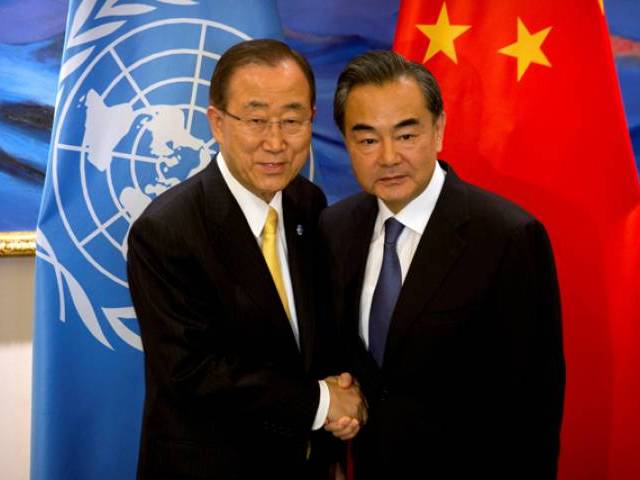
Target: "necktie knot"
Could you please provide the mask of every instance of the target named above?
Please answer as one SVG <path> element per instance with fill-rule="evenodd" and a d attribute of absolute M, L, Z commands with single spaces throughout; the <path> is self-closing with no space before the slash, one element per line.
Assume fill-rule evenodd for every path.
<path fill-rule="evenodd" d="M 277 211 L 273 207 L 269 207 L 269 209 L 265 224 L 263 228 L 263 236 L 271 236 L 275 235 L 277 228 L 278 216 Z"/>
<path fill-rule="evenodd" d="M 391 217 L 386 220 L 385 225 L 385 236 L 384 243 L 388 246 L 395 246 L 402 231 L 404 227 L 404 225 L 392 217 Z"/>

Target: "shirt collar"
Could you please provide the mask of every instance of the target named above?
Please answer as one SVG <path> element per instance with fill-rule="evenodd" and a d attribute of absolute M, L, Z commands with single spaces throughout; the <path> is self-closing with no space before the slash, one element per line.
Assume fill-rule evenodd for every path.
<path fill-rule="evenodd" d="M 384 202 L 378 198 L 378 212 L 372 240 L 377 239 L 380 235 L 384 235 L 384 225 L 386 220 L 391 217 L 395 217 L 402 224 L 416 233 L 422 235 L 432 214 L 441 191 L 444 184 L 445 176 L 445 172 L 437 161 L 436 163 L 433 174 L 426 188 L 414 199 L 405 206 L 401 211 L 394 215 Z"/>
<path fill-rule="evenodd" d="M 260 238 L 268 213 L 269 207 L 273 207 L 278 212 L 278 231 L 282 230 L 283 211 L 282 206 L 282 192 L 278 191 L 269 204 L 246 188 L 236 179 L 228 168 L 221 151 L 217 156 L 216 160 L 221 173 L 233 196 L 239 205 L 246 219 L 253 234 L 256 238 Z"/>

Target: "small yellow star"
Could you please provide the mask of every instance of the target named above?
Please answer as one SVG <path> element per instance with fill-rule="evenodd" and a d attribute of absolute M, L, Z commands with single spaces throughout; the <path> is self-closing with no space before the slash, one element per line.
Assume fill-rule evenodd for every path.
<path fill-rule="evenodd" d="M 518 82 L 527 70 L 530 64 L 534 63 L 546 66 L 551 68 L 551 64 L 540 47 L 552 28 L 548 27 L 532 35 L 519 17 L 517 20 L 517 41 L 499 50 L 500 53 L 517 58 Z"/>
<path fill-rule="evenodd" d="M 451 59 L 455 63 L 457 63 L 457 57 L 454 44 L 454 40 L 463 33 L 470 28 L 470 25 L 450 25 L 446 4 L 447 3 L 443 3 L 436 24 L 420 24 L 416 26 L 421 32 L 429 38 L 430 42 L 426 53 L 423 62 L 424 63 L 441 51 Z"/>
<path fill-rule="evenodd" d="M 598 1 L 602 14 L 604 14 L 604 0 L 598 0 Z"/>

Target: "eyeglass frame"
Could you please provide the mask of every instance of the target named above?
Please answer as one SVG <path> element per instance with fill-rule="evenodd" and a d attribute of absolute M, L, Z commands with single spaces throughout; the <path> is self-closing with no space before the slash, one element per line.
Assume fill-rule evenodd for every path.
<path fill-rule="evenodd" d="M 289 135 L 293 136 L 301 133 L 303 127 L 307 124 L 312 122 L 313 115 L 303 120 L 281 119 L 275 120 L 271 120 L 256 118 L 241 117 L 231 113 L 224 109 L 218 108 L 219 111 L 233 119 L 242 123 L 252 134 L 264 136 L 269 130 L 269 126 L 276 123 L 280 128 L 283 135 Z M 299 125 L 301 131 L 296 130 L 295 132 L 287 132 L 283 122 L 287 121 L 298 122 L 294 125 Z M 254 121 L 253 125 L 261 125 L 261 131 L 257 132 L 250 122 Z M 255 121 L 260 121 L 265 123 L 256 124 Z"/>

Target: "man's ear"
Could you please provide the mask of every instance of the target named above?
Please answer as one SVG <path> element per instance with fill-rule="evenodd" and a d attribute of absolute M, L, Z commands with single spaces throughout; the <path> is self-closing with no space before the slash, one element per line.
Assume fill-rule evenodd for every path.
<path fill-rule="evenodd" d="M 223 115 L 221 111 L 215 107 L 210 104 L 207 110 L 207 115 L 210 127 L 212 134 L 218 144 L 222 142 L 220 141 L 224 141 L 223 136 L 222 127 Z"/>
<path fill-rule="evenodd" d="M 436 150 L 438 153 L 442 151 L 446 122 L 446 113 L 443 111 L 439 117 L 436 122 L 435 128 L 436 132 Z"/>

